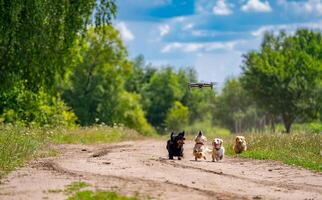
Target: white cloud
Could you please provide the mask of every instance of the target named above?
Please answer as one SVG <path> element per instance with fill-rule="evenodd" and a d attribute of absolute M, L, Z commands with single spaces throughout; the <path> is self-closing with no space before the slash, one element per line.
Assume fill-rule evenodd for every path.
<path fill-rule="evenodd" d="M 322 31 L 322 21 L 319 22 L 305 23 L 285 24 L 277 25 L 268 25 L 262 26 L 256 30 L 250 33 L 256 37 L 261 37 L 266 31 L 270 31 L 274 33 L 278 33 L 281 30 L 283 30 L 291 34 L 295 33 L 296 30 L 300 28 L 304 28 L 317 30 Z"/>
<path fill-rule="evenodd" d="M 287 10 L 291 10 L 298 14 L 304 14 L 302 13 L 315 15 L 319 16 L 322 16 L 322 0 L 310 0 L 303 2 L 305 1 L 295 1 L 279 0 L 278 3 L 280 5 L 284 6 Z"/>
<path fill-rule="evenodd" d="M 271 6 L 270 8 L 269 2 L 265 0 L 266 1 L 262 2 L 259 0 L 248 0 L 246 4 L 244 4 L 241 8 L 242 11 L 249 12 L 268 12 L 272 11 Z"/>
<path fill-rule="evenodd" d="M 242 41 L 232 41 L 228 42 L 215 42 L 197 43 L 193 42 L 189 43 L 183 43 L 177 42 L 171 43 L 163 47 L 164 48 L 160 51 L 163 53 L 169 53 L 175 51 L 180 51 L 186 53 L 201 51 L 205 52 L 209 52 L 217 50 L 233 50 L 236 44 L 240 43 Z"/>
<path fill-rule="evenodd" d="M 193 28 L 194 26 L 194 24 L 193 23 L 189 23 L 185 25 L 184 25 L 182 29 L 183 30 L 189 30 Z"/>
<path fill-rule="evenodd" d="M 165 25 L 161 25 L 159 26 L 160 36 L 163 36 L 169 33 L 170 29 L 170 26 L 166 24 Z"/>
<path fill-rule="evenodd" d="M 130 41 L 134 39 L 135 38 L 133 34 L 128 28 L 126 24 L 127 23 L 121 22 L 120 22 L 116 24 L 115 27 L 120 33 L 121 37 L 124 41 Z"/>
<path fill-rule="evenodd" d="M 215 15 L 228 15 L 232 14 L 232 10 L 231 9 L 232 5 L 230 4 L 228 4 L 224 1 L 226 0 L 218 0 L 212 10 Z"/>

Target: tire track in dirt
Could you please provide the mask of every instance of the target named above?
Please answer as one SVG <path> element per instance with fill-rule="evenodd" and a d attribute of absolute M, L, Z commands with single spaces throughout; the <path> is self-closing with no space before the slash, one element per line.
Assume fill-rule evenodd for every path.
<path fill-rule="evenodd" d="M 160 182 L 152 180 L 139 178 L 127 177 L 118 176 L 110 175 L 105 175 L 92 173 L 73 170 L 66 169 L 62 167 L 57 163 L 53 161 L 47 161 L 43 162 L 39 162 L 33 167 L 51 170 L 62 174 L 66 174 L 70 176 L 81 177 L 84 179 L 91 180 L 95 179 L 96 180 L 100 179 L 101 180 L 112 179 L 120 181 L 129 182 L 135 183 L 141 185 L 143 184 L 148 185 L 153 188 L 157 187 L 163 187 L 167 185 L 173 189 L 173 187 L 178 187 L 178 191 L 185 192 L 190 192 L 192 191 L 200 193 L 200 195 L 205 196 L 208 198 L 213 199 L 239 199 L 243 200 L 248 198 L 238 195 L 221 193 L 189 186 L 182 184 L 175 183 L 170 181 Z"/>
<path fill-rule="evenodd" d="M 280 183 L 276 184 L 276 182 L 264 180 L 258 180 L 250 178 L 235 175 L 231 174 L 227 174 L 220 171 L 219 172 L 206 169 L 199 167 L 192 166 L 176 163 L 168 162 L 168 159 L 161 158 L 160 157 L 158 161 L 164 164 L 169 165 L 176 168 L 191 169 L 197 170 L 203 172 L 213 174 L 220 176 L 231 177 L 229 178 L 239 179 L 243 180 L 262 185 L 267 186 L 271 186 L 282 187 L 286 189 L 296 190 L 303 189 L 304 189 L 309 192 L 316 192 L 322 194 L 321 190 L 321 186 L 310 184 L 298 184 L 296 185 L 284 183 Z"/>

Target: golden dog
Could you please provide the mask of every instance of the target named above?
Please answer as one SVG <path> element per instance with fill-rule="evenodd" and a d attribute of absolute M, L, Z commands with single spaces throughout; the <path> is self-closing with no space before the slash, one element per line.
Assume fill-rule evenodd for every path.
<path fill-rule="evenodd" d="M 242 153 L 242 152 L 247 150 L 247 146 L 246 141 L 244 136 L 236 136 L 235 143 L 233 148 L 236 154 L 238 154 Z"/>

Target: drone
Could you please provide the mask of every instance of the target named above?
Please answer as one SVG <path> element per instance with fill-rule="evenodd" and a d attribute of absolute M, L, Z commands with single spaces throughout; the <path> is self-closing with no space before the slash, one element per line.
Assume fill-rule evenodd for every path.
<path fill-rule="evenodd" d="M 188 83 L 188 86 L 190 89 L 196 87 L 196 88 L 200 88 L 200 89 L 204 87 L 211 87 L 209 88 L 213 89 L 213 86 L 216 84 L 213 82 L 209 82 L 211 83 Z"/>

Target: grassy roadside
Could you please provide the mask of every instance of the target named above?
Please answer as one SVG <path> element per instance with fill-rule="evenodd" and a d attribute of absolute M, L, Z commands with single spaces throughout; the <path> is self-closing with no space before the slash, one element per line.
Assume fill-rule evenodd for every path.
<path fill-rule="evenodd" d="M 303 167 L 309 169 L 317 171 L 322 171 L 322 134 L 309 134 L 301 133 L 283 134 L 279 133 L 275 134 L 261 133 L 254 133 L 250 134 L 245 134 L 248 150 L 238 156 L 242 157 L 265 160 L 267 159 L 272 160 L 281 161 L 286 164 L 291 165 L 295 165 Z M 233 151 L 234 135 L 224 138 L 225 143 L 226 155 L 236 155 Z"/>
<path fill-rule="evenodd" d="M 32 128 L 12 126 L 0 126 L 0 178 L 9 172 L 22 165 L 27 161 L 34 158 L 39 157 L 52 156 L 57 153 L 48 147 L 48 144 L 75 144 L 79 143 L 84 144 L 105 143 L 118 142 L 128 140 L 138 140 L 146 137 L 133 130 L 120 126 L 111 127 L 103 125 L 99 126 L 70 128 L 68 129 L 60 127 L 54 128 Z"/>

